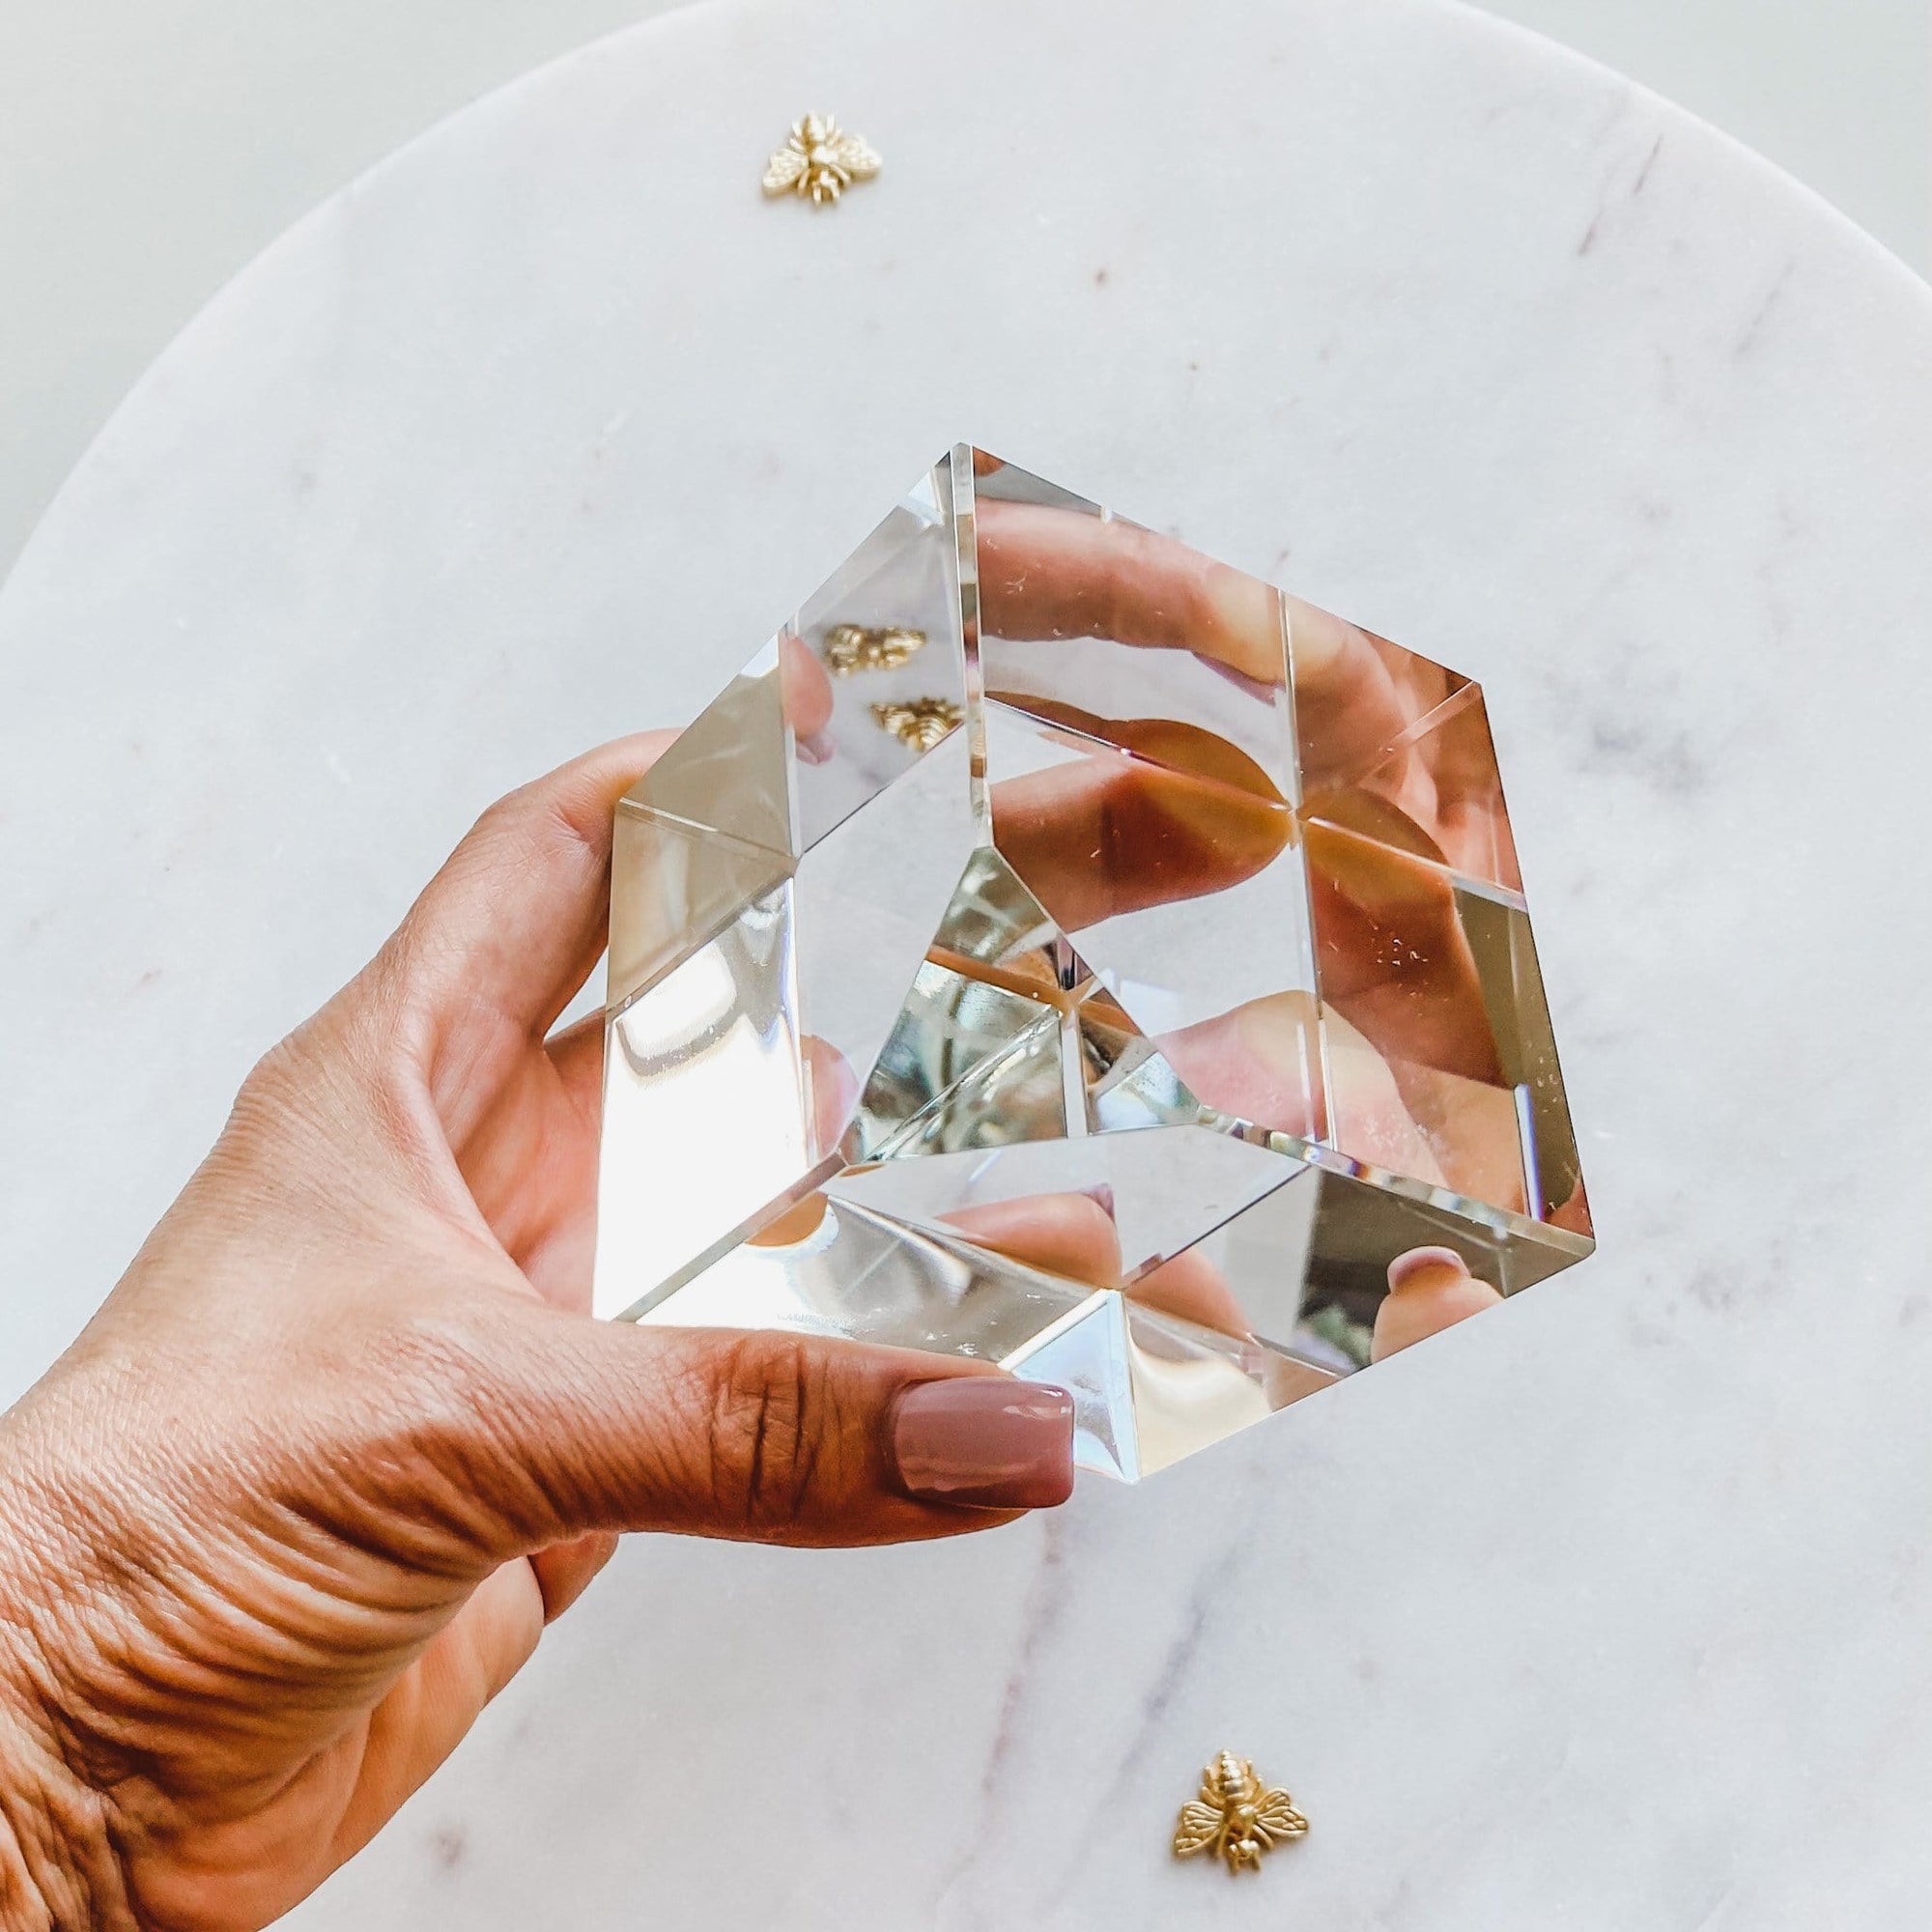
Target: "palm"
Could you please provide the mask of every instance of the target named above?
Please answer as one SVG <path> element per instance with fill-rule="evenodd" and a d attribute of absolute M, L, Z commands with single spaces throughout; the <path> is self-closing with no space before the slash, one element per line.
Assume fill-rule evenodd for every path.
<path fill-rule="evenodd" d="M 461 1094 L 438 1099 L 463 1178 L 497 1242 L 539 1294 L 554 1305 L 578 1310 L 588 1309 L 603 1045 L 601 1020 L 593 1016 L 546 1043 L 520 1030 L 509 1016 L 497 1013 L 485 1016 L 478 1028 L 481 1050 Z"/>
<path fill-rule="evenodd" d="M 156 1736 L 152 1848 L 129 1862 L 138 1897 L 156 1922 L 215 1932 L 257 1926 L 284 1912 L 369 1837 L 444 1755 L 533 1648 L 545 1622 L 582 1588 L 609 1549 L 601 1538 L 491 1567 L 487 1559 L 423 1562 L 419 1493 L 410 1481 L 390 1498 L 345 1495 L 340 1473 L 289 1463 L 257 1475 L 264 1519 L 230 1525 L 231 1556 L 211 1567 L 222 1580 L 224 1642 L 208 1662 L 231 1694 L 180 1699 L 158 1687 L 146 1692 Z M 602 1032 L 596 1020 L 546 1042 L 498 1009 L 466 1012 L 455 1085 L 431 1081 L 427 1099 L 467 1190 L 408 1204 L 413 1238 L 399 1264 L 392 1226 L 364 1252 L 345 1234 L 345 1272 L 409 1276 L 412 1295 L 539 1295 L 560 1308 L 587 1306 Z M 502 1251 L 501 1272 L 478 1285 L 476 1211 Z M 249 1691 L 265 1678 L 279 1678 L 285 1690 L 267 1719 Z M 218 1750 L 219 1776 L 205 1776 L 224 1709 L 239 1714 Z M 171 1758 L 205 1768 L 193 1789 L 167 1775 Z"/>

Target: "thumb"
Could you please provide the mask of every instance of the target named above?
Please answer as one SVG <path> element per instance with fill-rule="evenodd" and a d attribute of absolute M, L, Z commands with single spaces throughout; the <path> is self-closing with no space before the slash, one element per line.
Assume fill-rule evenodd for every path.
<path fill-rule="evenodd" d="M 485 1425 L 488 1455 L 474 1489 L 487 1507 L 486 1554 L 497 1561 L 597 1532 L 650 1530 L 809 1546 L 867 1545 L 950 1535 L 1066 1500 L 1073 1483 L 1073 1400 L 1062 1389 L 1019 1381 L 985 1364 L 784 1332 L 638 1327 L 514 1301 L 493 1312 L 486 1329 L 466 1336 L 463 1406 Z"/>
<path fill-rule="evenodd" d="M 1372 1360 L 1378 1362 L 1469 1317 L 1501 1303 L 1499 1291 L 1471 1274 L 1461 1255 L 1447 1247 L 1421 1247 L 1398 1256 L 1388 1266 L 1389 1293 L 1378 1307 L 1373 1330 Z"/>
<path fill-rule="evenodd" d="M 641 732 L 598 748 L 499 800 L 485 811 L 427 886 L 384 952 L 392 979 L 431 1015 L 493 1014 L 540 1038 L 587 978 L 606 943 L 613 814 L 618 801 L 673 740 L 674 732 Z"/>

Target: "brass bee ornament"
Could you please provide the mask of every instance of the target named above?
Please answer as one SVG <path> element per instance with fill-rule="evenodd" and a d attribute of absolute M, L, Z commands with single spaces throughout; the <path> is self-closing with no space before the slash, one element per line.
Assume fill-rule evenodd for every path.
<path fill-rule="evenodd" d="M 1207 1851 L 1223 1859 L 1231 1874 L 1260 1867 L 1263 1854 L 1280 1843 L 1305 1835 L 1309 1828 L 1307 1818 L 1294 1807 L 1286 1789 L 1264 1787 L 1250 1762 L 1224 1750 L 1203 1773 L 1199 1796 L 1181 1806 L 1173 1841 L 1174 1856 L 1185 1859 Z"/>
<path fill-rule="evenodd" d="M 869 709 L 880 727 L 892 733 L 907 747 L 921 753 L 929 752 L 963 722 L 964 713 L 956 703 L 943 697 L 919 697 L 900 703 L 874 703 Z"/>
<path fill-rule="evenodd" d="M 869 627 L 842 622 L 830 628 L 825 637 L 824 659 L 835 675 L 845 676 L 861 670 L 895 668 L 907 663 L 928 641 L 923 631 L 904 626 Z"/>
<path fill-rule="evenodd" d="M 793 191 L 818 206 L 836 204 L 843 190 L 855 181 L 868 180 L 879 172 L 882 158 L 862 137 L 841 130 L 833 117 L 809 114 L 794 124 L 785 145 L 771 156 L 761 185 L 769 197 Z"/>

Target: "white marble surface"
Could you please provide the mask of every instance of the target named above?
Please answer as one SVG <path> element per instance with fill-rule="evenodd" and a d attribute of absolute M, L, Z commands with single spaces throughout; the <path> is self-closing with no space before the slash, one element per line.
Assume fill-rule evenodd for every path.
<path fill-rule="evenodd" d="M 1403 1932 L 1918 1932 L 1932 1914 L 1932 1298 L 1922 807 L 1932 576 L 1932 294 L 1794 185 L 1669 107 L 1474 14 L 1381 0 L 749 5 L 679 13 L 540 73 L 439 129 L 289 235 L 168 352 L 76 473 L 0 598 L 0 981 L 13 1016 L 0 1104 L 4 1388 L 20 1388 L 76 1326 L 200 1151 L 249 1059 L 355 966 L 483 801 L 591 739 L 690 713 L 940 445 L 966 435 L 1478 674 L 1488 686 L 1600 1223 L 1595 1262 L 1130 1493 L 1094 1482 L 1060 1515 L 951 1548 L 821 1557 L 639 1540 L 383 1841 L 294 1917 L 305 1932 L 419 1928 L 1401 1928 Z M 1291 1783 L 1316 1829 L 1249 1886 L 1165 1858 L 1171 1810 L 1223 1745 Z M 789 119 L 822 102 L 874 138 L 889 172 L 831 218 L 755 199 L 756 169 Z"/>

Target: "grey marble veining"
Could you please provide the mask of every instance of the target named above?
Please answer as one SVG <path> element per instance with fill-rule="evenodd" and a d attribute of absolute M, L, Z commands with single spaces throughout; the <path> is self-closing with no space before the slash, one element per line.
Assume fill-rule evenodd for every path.
<path fill-rule="evenodd" d="M 300 1927 L 1151 1928 L 1298 1924 L 1438 1932 L 1917 1932 L 1932 1903 L 1922 1815 L 1932 1800 L 1932 1239 L 1923 808 L 1932 566 L 1932 294 L 1799 188 L 1668 106 L 1475 14 L 1387 1 L 749 4 L 677 14 L 550 69 L 447 124 L 305 221 L 227 292 L 159 362 L 75 474 L 0 598 L 0 978 L 14 1017 L 0 1111 L 6 1390 L 20 1388 L 84 1318 L 194 1160 L 251 1059 L 355 966 L 486 800 L 594 739 L 690 715 L 936 449 L 966 435 L 1483 678 L 1495 724 L 1603 1244 L 1588 1265 L 1129 1492 L 1093 1482 L 1058 1516 L 953 1547 L 819 1557 L 639 1539 L 382 1842 L 294 1917 Z M 1224 1745 L 1291 1784 L 1315 1829 L 1249 1886 L 1165 1856 L 1173 1809 Z M 886 175 L 829 217 L 757 200 L 762 156 L 807 106 L 833 108 L 887 155 Z"/>

